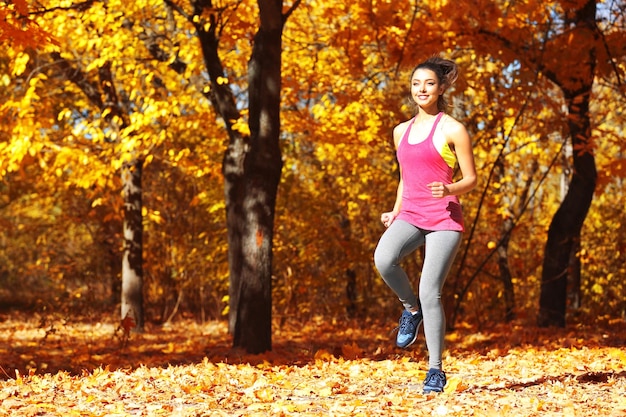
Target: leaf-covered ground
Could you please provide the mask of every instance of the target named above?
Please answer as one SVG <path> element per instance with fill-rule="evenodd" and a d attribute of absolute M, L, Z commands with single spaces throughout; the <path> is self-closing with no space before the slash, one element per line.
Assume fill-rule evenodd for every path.
<path fill-rule="evenodd" d="M 444 394 L 423 395 L 421 390 L 426 364 L 423 334 L 407 352 L 394 348 L 390 332 L 396 323 L 354 322 L 348 323 L 311 320 L 302 327 L 293 325 L 275 326 L 273 352 L 261 355 L 248 355 L 232 348 L 224 323 L 178 322 L 168 327 L 148 326 L 146 333 L 125 339 L 123 330 L 108 322 L 68 322 L 43 316 L 0 316 L 0 415 L 23 416 L 465 416 L 626 416 L 626 325 L 623 320 L 603 321 L 587 326 L 573 326 L 567 329 L 538 329 L 517 323 L 480 330 L 467 326 L 448 333 L 445 365 L 449 381 Z"/>

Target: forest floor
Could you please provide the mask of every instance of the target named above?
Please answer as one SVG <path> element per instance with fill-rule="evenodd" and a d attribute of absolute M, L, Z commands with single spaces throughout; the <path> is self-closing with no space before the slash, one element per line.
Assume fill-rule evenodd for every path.
<path fill-rule="evenodd" d="M 407 350 L 400 350 L 393 345 L 393 322 L 379 323 L 371 321 L 329 323 L 321 319 L 313 319 L 302 325 L 274 326 L 272 353 L 249 355 L 232 347 L 225 323 L 212 322 L 201 325 L 191 321 L 178 321 L 169 326 L 148 325 L 142 334 L 129 334 L 112 322 L 92 320 L 68 321 L 50 316 L 0 315 L 0 415 L 23 416 L 422 416 L 626 416 L 626 323 L 622 320 L 601 320 L 590 325 L 571 326 L 565 329 L 540 329 L 515 323 L 479 329 L 467 325 L 448 332 L 444 365 L 449 380 L 444 393 L 424 395 L 421 390 L 427 364 L 423 335 Z"/>

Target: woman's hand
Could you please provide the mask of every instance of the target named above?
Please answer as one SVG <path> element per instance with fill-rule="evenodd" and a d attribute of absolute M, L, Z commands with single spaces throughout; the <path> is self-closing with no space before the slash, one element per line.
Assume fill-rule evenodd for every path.
<path fill-rule="evenodd" d="M 449 190 L 444 183 L 440 182 L 434 182 L 427 184 L 427 186 L 431 191 L 433 197 L 437 198 L 441 198 L 445 196 L 450 194 Z"/>
<path fill-rule="evenodd" d="M 381 221 L 385 227 L 389 227 L 395 219 L 396 215 L 393 211 L 391 212 L 386 212 L 381 215 Z"/>

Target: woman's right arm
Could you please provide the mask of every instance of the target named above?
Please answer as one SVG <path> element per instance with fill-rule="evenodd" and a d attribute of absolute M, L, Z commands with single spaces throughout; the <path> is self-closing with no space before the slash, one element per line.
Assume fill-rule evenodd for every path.
<path fill-rule="evenodd" d="M 381 215 L 381 221 L 385 227 L 389 227 L 394 220 L 400 211 L 402 200 L 403 188 L 403 184 L 401 168 L 399 167 L 400 178 L 399 179 L 394 206 L 392 212 L 386 212 Z M 404 123 L 396 126 L 393 131 L 393 135 L 394 143 L 396 152 L 403 133 L 403 128 L 400 127 L 404 125 Z"/>

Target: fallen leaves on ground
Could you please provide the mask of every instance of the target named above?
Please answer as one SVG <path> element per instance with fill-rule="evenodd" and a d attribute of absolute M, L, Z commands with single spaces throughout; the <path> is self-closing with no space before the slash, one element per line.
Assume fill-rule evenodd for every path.
<path fill-rule="evenodd" d="M 624 349 L 626 325 L 623 320 L 604 321 L 602 325 L 572 327 L 565 329 L 537 329 L 518 323 L 479 330 L 467 325 L 448 333 L 445 363 L 448 382 L 444 393 L 424 395 L 421 390 L 427 364 L 423 334 L 409 350 L 398 350 L 393 344 L 392 323 L 358 322 L 332 323 L 318 318 L 301 327 L 295 325 L 275 326 L 273 351 L 260 355 L 249 355 L 232 347 L 224 323 L 214 322 L 201 325 L 186 320 L 167 327 L 149 326 L 144 334 L 133 334 L 124 344 L 113 323 L 68 322 L 41 317 L 28 319 L 5 316 L 0 323 L 0 373 L 0 414 L 15 416 L 446 416 L 621 416 L 626 414 L 626 353 Z"/>

